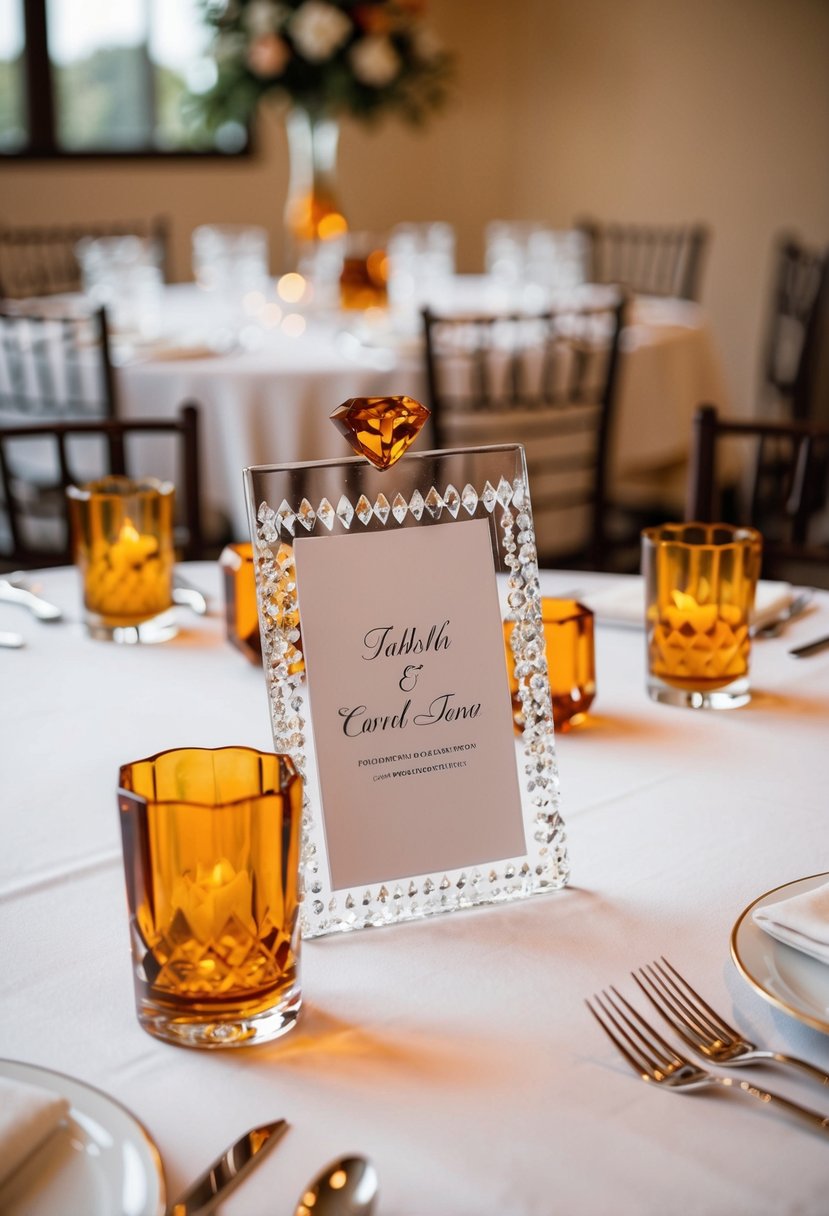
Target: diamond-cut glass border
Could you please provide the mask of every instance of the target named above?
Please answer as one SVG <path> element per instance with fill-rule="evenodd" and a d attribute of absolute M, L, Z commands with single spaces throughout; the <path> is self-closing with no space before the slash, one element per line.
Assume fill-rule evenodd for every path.
<path fill-rule="evenodd" d="M 275 750 L 291 756 L 306 785 L 301 856 L 302 928 L 305 937 L 417 918 L 485 903 L 502 902 L 564 887 L 570 875 L 566 841 L 560 810 L 551 700 L 541 616 L 536 545 L 523 448 L 510 446 L 408 455 L 381 474 L 359 458 L 302 465 L 260 467 L 244 471 L 254 553 L 263 654 Z M 511 640 L 525 724 L 519 773 L 527 853 L 521 857 L 357 889 L 331 889 L 315 770 L 306 736 L 304 677 L 293 548 L 296 536 L 322 536 L 402 527 L 444 525 L 469 518 L 488 518 L 504 618 L 515 622 Z"/>

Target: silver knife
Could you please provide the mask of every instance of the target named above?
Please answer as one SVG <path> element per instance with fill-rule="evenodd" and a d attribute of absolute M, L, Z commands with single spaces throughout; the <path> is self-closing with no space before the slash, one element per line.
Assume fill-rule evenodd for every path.
<path fill-rule="evenodd" d="M 790 650 L 789 654 L 798 658 L 807 657 L 829 647 L 829 635 L 823 637 Z"/>
<path fill-rule="evenodd" d="M 233 1143 L 167 1210 L 167 1216 L 205 1216 L 239 1184 L 255 1165 L 262 1160 L 266 1150 L 274 1146 L 288 1129 L 289 1125 L 283 1118 L 250 1130 Z"/>
<path fill-rule="evenodd" d="M 17 604 L 28 609 L 38 620 L 51 622 L 62 620 L 62 612 L 59 607 L 45 600 L 24 586 L 5 578 L 0 578 L 0 601 L 12 604 Z"/>

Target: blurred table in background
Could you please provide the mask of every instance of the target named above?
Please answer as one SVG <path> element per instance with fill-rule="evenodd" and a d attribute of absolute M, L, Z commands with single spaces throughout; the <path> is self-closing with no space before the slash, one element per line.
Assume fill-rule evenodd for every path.
<path fill-rule="evenodd" d="M 316 313 L 284 300 L 256 301 L 255 310 L 231 331 L 220 300 L 211 300 L 192 284 L 165 288 L 157 338 L 121 348 L 117 375 L 120 412 L 126 417 L 164 416 L 175 412 L 184 400 L 193 399 L 201 405 L 203 494 L 206 506 L 227 516 L 234 539 L 248 538 L 241 470 L 250 465 L 340 458 L 351 453 L 329 420 L 330 412 L 346 398 L 404 393 L 425 401 L 427 395 L 420 335 L 411 317 L 404 333 L 391 327 L 386 314 Z M 619 487 L 680 466 L 689 451 L 693 411 L 702 402 L 729 404 L 718 353 L 704 310 L 690 301 L 641 297 L 632 302 L 629 322 L 623 332 L 619 390 L 611 465 L 611 494 Z M 451 299 L 436 301 L 434 306 L 481 310 L 511 307 L 502 287 L 483 276 L 458 276 L 452 283 Z M 172 475 L 173 469 L 153 468 L 156 475 Z"/>

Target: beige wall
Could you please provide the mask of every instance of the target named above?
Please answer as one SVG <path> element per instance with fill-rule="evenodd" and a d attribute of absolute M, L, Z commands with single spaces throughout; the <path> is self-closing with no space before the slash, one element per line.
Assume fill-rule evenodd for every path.
<path fill-rule="evenodd" d="M 460 268 L 482 268 L 484 223 L 492 217 L 541 218 L 564 227 L 577 215 L 658 221 L 705 220 L 714 233 L 703 293 L 723 356 L 735 408 L 748 409 L 753 395 L 773 236 L 786 227 L 811 242 L 829 244 L 829 7 L 826 0 L 525 0 L 432 0 L 432 20 L 460 59 L 455 105 L 423 132 L 412 132 L 391 121 L 370 132 L 344 123 L 340 159 L 341 200 L 353 227 L 381 229 L 401 219 L 447 218 L 458 228 Z M 174 228 L 174 276 L 189 277 L 189 233 L 199 222 L 259 222 L 271 230 L 274 270 L 281 261 L 281 213 L 287 178 L 286 142 L 277 114 L 266 110 L 261 116 L 257 157 L 242 162 L 30 164 L 1 169 L 0 218 L 14 223 L 169 214 Z"/>

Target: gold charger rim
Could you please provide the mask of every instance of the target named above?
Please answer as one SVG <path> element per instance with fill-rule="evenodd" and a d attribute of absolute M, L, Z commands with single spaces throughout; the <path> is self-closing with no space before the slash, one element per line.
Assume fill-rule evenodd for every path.
<path fill-rule="evenodd" d="M 789 1003 L 765 986 L 763 982 L 751 972 L 740 952 L 738 940 L 741 928 L 757 906 L 775 894 L 806 883 L 821 879 L 829 881 L 829 872 L 819 872 L 815 874 L 788 881 L 770 889 L 757 897 L 743 909 L 733 926 L 730 937 L 730 953 L 737 970 L 753 989 L 768 1002 L 806 1025 L 825 1033 L 829 1033 L 829 1020 L 822 1020 Z M 793 947 L 786 947 L 784 943 L 777 943 L 770 935 L 766 935 L 775 946 L 779 945 L 798 953 Z"/>

